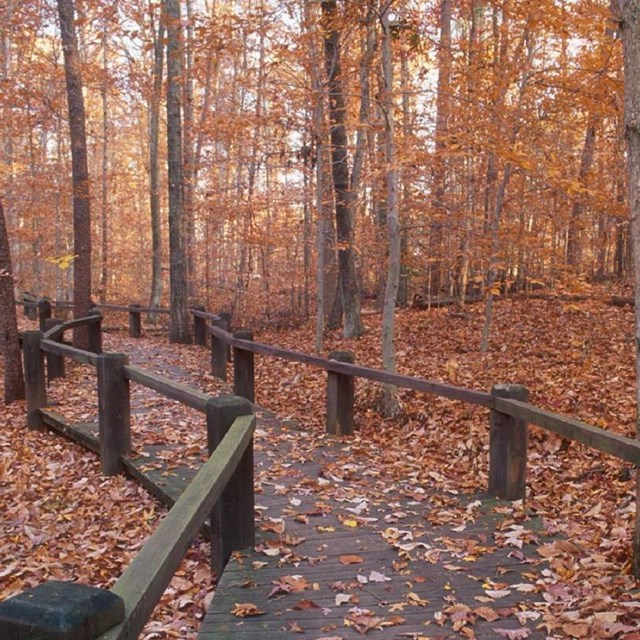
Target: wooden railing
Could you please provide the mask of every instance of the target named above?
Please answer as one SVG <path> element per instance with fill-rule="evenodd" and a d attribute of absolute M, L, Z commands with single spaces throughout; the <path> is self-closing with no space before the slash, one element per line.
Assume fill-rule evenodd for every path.
<path fill-rule="evenodd" d="M 326 358 L 255 342 L 250 331 L 229 332 L 230 315 L 208 313 L 201 306 L 193 310 L 195 343 L 205 346 L 210 335 L 211 371 L 213 375 L 226 380 L 228 363 L 233 361 L 233 383 L 235 393 L 253 402 L 255 398 L 254 354 L 297 362 L 323 369 L 327 372 L 327 430 L 338 435 L 347 435 L 353 431 L 353 382 L 357 377 L 456 400 L 490 409 L 490 430 L 492 467 L 520 467 L 526 464 L 526 423 L 534 425 L 636 465 L 640 465 L 640 442 L 566 416 L 548 411 L 527 402 L 528 390 L 522 385 L 497 384 L 490 392 L 474 390 L 425 379 L 396 374 L 355 364 L 353 353 L 342 351 L 333 352 Z M 137 313 L 147 312 L 151 309 L 134 306 L 103 305 L 104 308 Z M 519 498 L 524 496 L 524 486 L 519 483 L 518 490 L 506 487 L 504 497 L 516 494 Z M 525 451 L 521 451 L 522 442 L 516 448 L 516 442 L 521 440 L 525 432 Z M 496 477 L 500 474 L 495 470 L 489 474 Z M 514 457 L 520 458 L 515 465 Z"/>
<path fill-rule="evenodd" d="M 226 379 L 226 345 L 233 347 L 234 359 L 234 392 L 253 401 L 255 396 L 253 353 L 306 364 L 327 370 L 327 430 L 338 435 L 349 435 L 353 430 L 354 401 L 353 380 L 359 378 L 380 382 L 456 400 L 490 409 L 489 493 L 495 497 L 512 500 L 525 498 L 528 424 L 534 425 L 636 465 L 640 465 L 640 441 L 555 413 L 550 412 L 528 403 L 528 389 L 522 385 L 496 384 L 490 393 L 388 372 L 354 364 L 353 355 L 348 352 L 334 352 L 325 358 L 254 342 L 249 332 L 231 333 L 214 325 L 207 328 L 211 336 L 212 372 Z"/>
<path fill-rule="evenodd" d="M 327 373 L 327 398 L 326 427 L 328 432 L 338 435 L 350 435 L 354 427 L 354 388 L 357 377 L 489 408 L 489 495 L 508 500 L 525 499 L 528 438 L 528 423 L 636 465 L 640 465 L 640 442 L 530 404 L 526 386 L 502 384 L 494 385 L 490 393 L 388 372 L 355 364 L 354 354 L 342 351 L 333 352 L 326 358 L 255 342 L 250 331 L 229 332 L 229 316 L 209 313 L 198 307 L 193 309 L 195 342 L 204 346 L 210 337 L 211 372 L 226 381 L 229 362 L 233 362 L 233 388 L 235 396 L 255 402 L 254 355 L 275 357 L 324 369 Z M 100 450 L 104 473 L 115 473 L 122 468 L 122 459 L 130 451 L 129 406 L 129 382 L 136 382 L 190 406 L 206 414 L 210 451 L 221 442 L 221 425 L 229 411 L 218 403 L 223 399 L 212 399 L 200 392 L 129 364 L 126 356 L 117 354 L 96 354 L 79 351 L 60 343 L 64 331 L 73 325 L 66 323 L 61 327 L 48 329 L 46 336 L 37 331 L 24 333 L 25 367 L 29 427 L 37 427 L 47 417 L 43 353 L 72 358 L 97 367 L 99 404 Z M 247 502 L 243 509 L 233 509 L 226 518 L 212 515 L 212 528 L 217 536 L 219 555 L 213 566 L 220 569 L 229 553 L 231 536 L 223 531 L 227 519 L 234 534 L 241 536 L 237 548 L 248 547 L 253 535 L 252 483 L 245 484 L 252 469 L 248 448 L 243 473 L 246 481 L 240 494 L 246 496 Z M 132 307 L 109 305 L 112 310 L 132 312 Z M 134 313 L 143 313 L 149 309 L 135 307 Z M 243 412 L 250 412 L 250 403 L 245 403 Z M 219 482 L 211 477 L 211 487 Z M 125 636 L 109 636 L 109 640 Z M 95 319 L 84 319 L 95 324 Z"/>
<path fill-rule="evenodd" d="M 252 438 L 255 422 L 254 416 L 243 416 L 234 420 L 228 431 L 211 456 L 188 486 L 174 506 L 110 591 L 121 597 L 125 605 L 125 618 L 120 624 L 101 636 L 99 640 L 120 640 L 137 638 L 180 564 L 191 542 L 215 507 L 232 487 L 234 478 L 241 477 L 237 470 L 244 460 Z M 253 527 L 253 511 L 251 515 Z"/>
<path fill-rule="evenodd" d="M 45 331 L 27 331 L 22 335 L 28 428 L 38 429 L 45 425 L 60 427 L 60 417 L 47 409 L 46 369 L 50 379 L 64 375 L 64 358 L 94 367 L 97 373 L 99 444 L 102 471 L 107 476 L 126 470 L 131 449 L 130 408 L 130 382 L 137 383 L 197 410 L 205 415 L 210 457 L 109 593 L 86 586 L 86 598 L 63 583 L 53 588 L 47 583 L 0 603 L 0 637 L 31 638 L 34 604 L 58 610 L 57 619 L 64 620 L 67 613 L 78 632 L 65 628 L 65 637 L 86 639 L 120 640 L 137 638 L 179 565 L 190 543 L 208 519 L 212 546 L 211 563 L 213 572 L 219 576 L 233 551 L 252 547 L 255 542 L 253 476 L 253 433 L 255 426 L 251 403 L 243 398 L 230 395 L 216 397 L 129 364 L 126 354 L 102 353 L 101 314 L 97 314 L 63 323 L 56 321 Z M 91 351 L 80 350 L 64 343 L 65 331 L 84 325 L 89 330 Z M 107 602 L 105 609 L 96 613 L 97 602 Z M 63 637 L 44 634 L 37 637 Z M 64 422 L 63 431 L 71 428 Z"/>

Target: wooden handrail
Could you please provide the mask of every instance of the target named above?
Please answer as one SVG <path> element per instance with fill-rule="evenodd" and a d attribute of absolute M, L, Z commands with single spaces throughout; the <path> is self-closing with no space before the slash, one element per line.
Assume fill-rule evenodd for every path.
<path fill-rule="evenodd" d="M 500 412 L 520 419 L 567 438 L 634 464 L 640 466 L 640 441 L 596 427 L 572 418 L 549 412 L 533 405 L 516 400 L 495 397 L 495 409 Z"/>
<path fill-rule="evenodd" d="M 235 337 L 230 333 L 219 327 L 210 326 L 206 329 L 210 334 L 216 336 L 235 348 L 260 354 L 306 364 L 334 372 L 394 385 L 400 387 L 437 395 L 470 403 L 490 408 L 494 405 L 491 394 L 447 384 L 403 375 L 390 373 L 386 371 L 338 361 L 242 339 Z"/>
<path fill-rule="evenodd" d="M 220 318 L 221 315 L 210 312 L 205 311 L 198 309 L 192 308 L 191 311 L 192 315 L 196 317 L 205 319 L 210 320 L 215 320 Z"/>
<path fill-rule="evenodd" d="M 58 325 L 44 332 L 43 337 L 46 340 L 54 340 L 62 336 L 64 332 L 75 327 L 86 326 L 103 321 L 100 315 L 93 315 L 72 320 Z"/>
<path fill-rule="evenodd" d="M 140 384 L 157 392 L 169 398 L 180 402 L 203 413 L 206 411 L 206 404 L 211 396 L 191 387 L 174 381 L 168 378 L 155 374 L 136 366 L 130 365 L 126 365 L 123 370 L 126 378 L 130 381 Z"/>
<path fill-rule="evenodd" d="M 98 640 L 121 640 L 138 637 L 156 605 L 179 566 L 190 544 L 221 495 L 251 440 L 255 426 L 255 417 L 250 415 L 237 418 L 228 432 L 209 459 L 203 466 L 176 503 L 110 591 L 122 597 L 125 603 L 125 621 L 100 636 Z"/>
<path fill-rule="evenodd" d="M 69 345 L 63 344 L 47 339 L 43 339 L 40 343 L 40 347 L 43 351 L 54 354 L 66 357 L 79 363 L 88 365 L 97 366 L 98 359 L 98 355 L 94 353 L 76 348 Z"/>
<path fill-rule="evenodd" d="M 488 393 L 389 372 L 324 358 L 238 338 L 220 327 L 208 326 L 206 332 L 237 349 L 306 364 L 324 369 L 328 371 L 394 385 L 398 387 L 424 392 L 489 408 L 514 417 L 560 435 L 570 440 L 578 442 L 636 465 L 640 467 L 640 441 L 591 425 L 569 417 L 547 411 L 529 403 L 516 400 L 498 397 Z"/>

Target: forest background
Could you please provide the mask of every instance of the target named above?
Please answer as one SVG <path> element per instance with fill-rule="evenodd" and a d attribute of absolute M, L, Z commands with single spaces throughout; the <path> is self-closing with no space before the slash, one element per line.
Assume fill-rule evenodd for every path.
<path fill-rule="evenodd" d="M 91 177 L 92 290 L 97 301 L 168 301 L 169 239 L 166 136 L 163 82 L 172 60 L 178 56 L 184 212 L 179 229 L 184 238 L 189 302 L 231 311 L 238 317 L 283 325 L 319 313 L 321 329 L 340 320 L 340 293 L 354 286 L 354 303 L 347 293 L 345 317 L 362 296 L 382 303 L 393 232 L 399 241 L 399 304 L 407 304 L 417 295 L 465 296 L 544 287 L 579 289 L 582 281 L 626 275 L 631 266 L 624 163 L 622 50 L 607 2 L 593 0 L 522 2 L 511 0 L 377 3 L 187 0 L 180 9 L 178 52 L 165 56 L 167 19 L 160 2 L 77 2 L 75 23 L 84 89 L 89 173 Z M 33 290 L 60 299 L 71 298 L 74 256 L 69 143 L 63 59 L 55 2 L 8 0 L 0 24 L 1 185 L 18 290 Z M 337 284 L 343 257 L 354 285 Z M 345 331 L 355 336 L 359 330 L 357 319 Z M 342 220 L 335 205 L 346 205 Z M 342 144 L 344 157 L 332 156 Z"/>
<path fill-rule="evenodd" d="M 631 210 L 640 203 L 626 172 L 638 134 L 640 64 L 635 66 L 639 9 L 637 0 L 464 0 L 339 2 L 335 0 L 185 0 L 141 1 L 0 0 L 0 223 L 0 240 L 9 239 L 17 294 L 25 290 L 78 302 L 78 283 L 84 279 L 86 300 L 171 306 L 173 339 L 188 341 L 187 307 L 202 304 L 215 311 L 230 311 L 239 325 L 286 327 L 316 319 L 316 350 L 336 340 L 325 329 L 341 325 L 346 338 L 362 333 L 361 304 L 384 311 L 381 335 L 371 326 L 361 349 L 380 339 L 384 368 L 394 369 L 393 324 L 397 305 L 428 306 L 435 297 L 454 300 L 456 316 L 467 320 L 461 347 L 449 324 L 403 317 L 405 335 L 432 335 L 439 345 L 448 338 L 460 352 L 495 347 L 489 357 L 510 359 L 505 340 L 514 313 L 525 331 L 524 305 L 510 307 L 496 321 L 502 340 L 489 341 L 494 296 L 523 292 L 579 294 L 595 283 L 633 280 Z M 69 71 L 77 71 L 86 135 L 86 174 L 78 179 Z M 615 396 L 608 421 L 631 431 L 634 417 L 615 403 L 632 394 L 628 371 L 608 385 Z M 552 301 L 533 328 L 542 333 L 558 308 L 562 321 L 554 333 L 581 322 Z M 610 332 L 607 352 L 620 363 L 631 349 L 624 322 L 620 340 Z M 621 511 L 598 494 L 606 529 Z M 477 298 L 486 301 L 483 324 L 464 307 Z M 640 527 L 636 521 L 633 573 L 640 576 Z M 412 344 L 398 355 L 427 363 L 429 357 Z M 0 284 L 8 280 L 3 260 L 8 256 L 0 243 Z M 569 372 L 573 381 L 588 377 L 582 364 Z M 445 362 L 448 375 L 460 375 L 455 357 Z M 606 551 L 617 558 L 623 534 Z M 486 367 L 471 380 L 488 384 Z M 77 216 L 79 200 L 87 206 L 83 217 Z M 589 346 L 574 357 L 589 360 Z M 624 468 L 619 483 L 630 483 Z M 617 319 L 607 317 L 609 332 Z"/>

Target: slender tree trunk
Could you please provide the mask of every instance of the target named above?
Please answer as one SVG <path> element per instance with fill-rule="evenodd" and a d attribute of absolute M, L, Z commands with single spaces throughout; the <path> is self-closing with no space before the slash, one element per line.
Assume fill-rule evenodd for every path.
<path fill-rule="evenodd" d="M 386 222 L 388 231 L 389 251 L 382 320 L 382 357 L 385 370 L 396 373 L 395 336 L 395 312 L 400 278 L 401 246 L 398 199 L 398 163 L 395 138 L 393 90 L 393 66 L 390 29 L 389 28 L 389 8 L 386 4 L 381 13 L 382 43 L 382 70 L 383 84 L 382 103 L 385 119 L 385 158 L 387 195 Z M 391 416 L 398 410 L 398 404 L 395 385 L 384 385 L 383 411 L 386 416 Z"/>
<path fill-rule="evenodd" d="M 487 278 L 487 292 L 485 316 L 480 347 L 481 352 L 485 352 L 488 350 L 490 329 L 493 315 L 494 287 L 496 280 L 496 264 L 498 256 L 499 246 L 499 231 L 501 215 L 506 191 L 512 171 L 512 165 L 508 162 L 503 169 L 503 175 L 496 195 L 494 207 L 490 220 L 489 227 L 489 231 L 491 239 L 491 255 Z"/>
<path fill-rule="evenodd" d="M 355 245 L 353 200 L 350 185 L 348 151 L 348 141 L 346 129 L 346 106 L 342 82 L 340 40 L 337 24 L 337 0 L 323 0 L 321 4 L 323 19 L 325 62 L 329 94 L 329 116 L 331 123 L 331 142 L 332 170 L 335 199 L 336 227 L 338 250 L 338 268 L 344 315 L 344 337 L 349 338 L 359 336 L 363 331 L 360 309 L 360 293 L 357 275 Z"/>
<path fill-rule="evenodd" d="M 14 292 L 14 282 L 7 229 L 3 206 L 0 199 L 0 346 L 4 360 L 4 403 L 7 404 L 25 397 L 21 353 L 19 346 L 17 319 Z"/>
<path fill-rule="evenodd" d="M 159 126 L 164 58 L 164 41 L 165 35 L 164 16 L 161 15 L 156 33 L 154 33 L 154 57 L 153 86 L 149 106 L 149 151 L 150 207 L 152 246 L 152 282 L 150 300 L 150 307 L 159 307 L 161 303 L 163 286 L 162 269 L 162 243 L 159 178 Z M 165 5 L 161 5 L 162 14 Z"/>
<path fill-rule="evenodd" d="M 187 18 L 186 23 L 186 36 L 183 51 L 184 68 L 183 89 L 183 157 L 185 236 L 187 259 L 187 277 L 189 289 L 189 300 L 194 303 L 198 294 L 196 290 L 196 257 L 195 234 L 195 166 L 193 132 L 194 123 L 193 104 L 193 16 L 191 0 L 185 0 Z"/>
<path fill-rule="evenodd" d="M 171 305 L 171 318 L 169 335 L 172 342 L 187 343 L 191 341 L 188 302 L 187 261 L 185 246 L 183 163 L 181 108 L 181 85 L 183 80 L 181 58 L 181 16 L 179 0 L 165 0 L 165 10 L 167 29 L 167 125 L 169 204 L 170 293 Z"/>
<path fill-rule="evenodd" d="M 72 162 L 74 251 L 76 257 L 74 263 L 74 317 L 81 317 L 87 314 L 91 306 L 91 230 L 90 207 L 90 188 L 88 168 L 83 90 L 75 22 L 75 16 L 73 0 L 57 0 L 64 59 Z M 73 342 L 75 347 L 88 348 L 88 334 L 85 327 L 74 330 Z"/>
<path fill-rule="evenodd" d="M 469 279 L 471 236 L 476 206 L 476 172 L 474 156 L 470 155 L 465 159 L 466 177 L 466 191 L 467 211 L 462 221 L 462 234 L 460 244 L 460 256 L 459 260 L 458 285 L 459 308 L 463 313 Z M 470 8 L 469 50 L 468 54 L 467 71 L 468 77 L 466 90 L 468 102 L 467 112 L 472 117 L 475 113 L 475 103 L 478 50 L 480 45 L 480 34 L 482 5 L 476 0 L 472 0 Z"/>
<path fill-rule="evenodd" d="M 14 0 L 8 0 L 4 5 L 3 11 L 4 19 L 0 25 L 0 78 L 8 87 L 11 74 L 12 40 L 12 35 L 13 25 L 12 16 L 14 8 Z M 9 176 L 12 172 L 13 158 L 13 133 L 12 120 L 13 110 L 10 106 L 5 104 L 2 108 L 2 116 L 3 126 L 2 133 L 3 139 L 2 146 L 3 162 L 9 170 Z"/>
<path fill-rule="evenodd" d="M 412 204 L 412 195 L 411 180 L 402 172 L 401 177 L 401 203 L 399 209 L 401 213 L 401 254 L 400 277 L 398 296 L 398 305 L 405 307 L 408 303 L 410 281 L 409 256 L 409 235 L 406 226 Z M 402 99 L 402 146 L 408 147 L 412 138 L 412 109 L 409 61 L 410 53 L 406 44 L 402 44 L 400 48 L 400 57 L 401 68 L 400 72 Z"/>
<path fill-rule="evenodd" d="M 636 437 L 640 440 L 640 0 L 617 0 L 617 8 L 613 0 L 614 9 L 619 18 L 622 34 L 624 58 L 624 128 L 627 145 L 628 194 L 631 225 L 635 287 L 636 343 L 636 377 L 638 381 L 636 395 L 637 414 L 636 423 Z M 632 569 L 635 577 L 640 579 L 640 469 L 636 469 L 636 510 L 635 529 L 633 539 L 633 560 Z"/>
<path fill-rule="evenodd" d="M 443 228 L 447 214 L 445 199 L 447 175 L 447 163 L 445 155 L 448 144 L 450 101 L 451 68 L 452 64 L 451 43 L 451 0 L 441 0 L 440 7 L 440 41 L 438 49 L 438 77 L 436 107 L 435 153 L 432 172 L 433 178 L 433 206 L 434 216 L 430 225 L 430 237 L 429 241 L 431 265 L 430 291 L 431 295 L 437 295 L 442 286 L 446 284 L 443 280 L 444 269 L 442 264 L 443 246 Z"/>
<path fill-rule="evenodd" d="M 581 272 L 582 252 L 582 230 L 584 226 L 584 222 L 583 218 L 585 211 L 584 195 L 579 194 L 572 207 L 569 222 L 567 238 L 567 264 L 577 270 Z M 596 124 L 594 116 L 590 115 L 588 121 L 582 153 L 580 167 L 578 177 L 578 182 L 583 185 L 592 166 L 594 157 L 596 134 Z"/>
<path fill-rule="evenodd" d="M 109 128 L 108 123 L 108 81 L 107 77 L 108 69 L 108 47 L 107 43 L 108 35 L 108 25 L 107 18 L 105 15 L 104 20 L 102 38 L 102 57 L 104 78 L 101 87 L 102 117 L 102 139 L 101 204 L 101 240 L 100 279 L 99 296 L 100 302 L 104 303 L 107 298 L 108 268 L 108 154 L 109 150 L 108 141 Z"/>

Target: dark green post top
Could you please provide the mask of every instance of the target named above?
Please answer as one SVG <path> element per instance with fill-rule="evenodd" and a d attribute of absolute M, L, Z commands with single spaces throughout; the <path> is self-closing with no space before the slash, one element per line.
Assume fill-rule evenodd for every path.
<path fill-rule="evenodd" d="M 50 581 L 0 602 L 0 639 L 5 640 L 93 640 L 124 620 L 125 608 L 123 600 L 118 596 L 107 590 L 71 582 Z"/>

